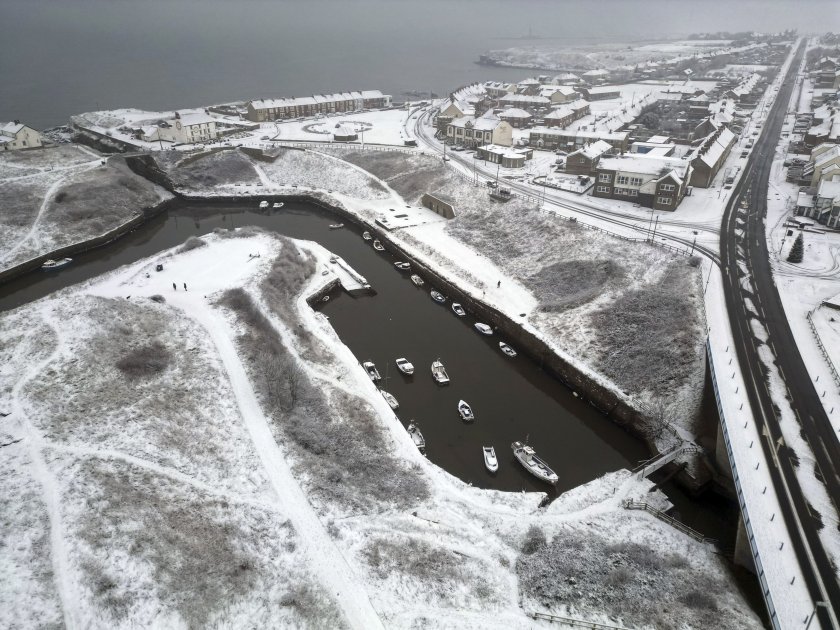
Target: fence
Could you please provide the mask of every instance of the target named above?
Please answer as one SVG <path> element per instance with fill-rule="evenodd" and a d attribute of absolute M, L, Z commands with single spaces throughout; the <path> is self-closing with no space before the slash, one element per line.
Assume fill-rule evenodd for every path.
<path fill-rule="evenodd" d="M 808 322 L 817 344 L 828 366 L 835 384 L 840 388 L 840 377 L 828 352 L 823 343 L 812 319 L 812 315 L 813 311 L 809 311 L 806 316 Z"/>
<path fill-rule="evenodd" d="M 559 622 L 572 627 L 594 630 L 628 630 L 622 626 L 616 626 L 576 619 L 558 615 L 538 612 L 531 612 L 527 615 L 536 620 L 545 620 L 552 623 Z"/>
<path fill-rule="evenodd" d="M 645 502 L 638 502 L 628 499 L 622 502 L 622 506 L 626 509 L 643 510 L 691 537 L 699 542 L 709 544 L 716 544 L 717 540 L 703 536 L 701 533 L 684 524 L 678 520 L 651 506 Z"/>

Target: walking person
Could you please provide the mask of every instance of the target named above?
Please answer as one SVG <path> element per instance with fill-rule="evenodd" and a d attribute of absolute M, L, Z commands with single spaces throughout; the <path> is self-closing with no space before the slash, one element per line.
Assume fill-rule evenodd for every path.
<path fill-rule="evenodd" d="M 497 288 L 500 288 L 501 283 L 500 279 L 497 283 Z"/>
<path fill-rule="evenodd" d="M 186 282 L 183 283 L 184 291 L 187 291 L 187 286 Z"/>
<path fill-rule="evenodd" d="M 175 282 L 173 282 L 173 290 L 177 291 L 177 286 Z"/>

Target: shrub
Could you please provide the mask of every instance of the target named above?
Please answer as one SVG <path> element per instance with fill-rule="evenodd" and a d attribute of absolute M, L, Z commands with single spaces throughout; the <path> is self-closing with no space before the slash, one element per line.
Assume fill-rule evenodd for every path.
<path fill-rule="evenodd" d="M 198 237 L 190 236 L 176 251 L 176 253 L 185 253 L 198 248 L 204 247 L 208 244 L 204 240 Z"/>
<path fill-rule="evenodd" d="M 157 294 L 150 296 L 150 300 L 157 303 L 164 303 L 166 302 L 165 297 L 159 294 Z"/>
<path fill-rule="evenodd" d="M 537 552 L 541 548 L 545 546 L 547 542 L 544 532 L 535 525 L 531 525 L 527 531 L 522 546 L 522 554 L 531 555 Z"/>
<path fill-rule="evenodd" d="M 170 363 L 171 359 L 170 354 L 163 344 L 158 341 L 134 348 L 117 361 L 116 366 L 125 376 L 132 378 L 144 378 L 156 375 L 164 371 Z"/>

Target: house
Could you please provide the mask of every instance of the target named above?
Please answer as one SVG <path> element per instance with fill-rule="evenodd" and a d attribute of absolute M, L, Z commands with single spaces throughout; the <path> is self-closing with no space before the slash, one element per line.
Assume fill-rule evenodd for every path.
<path fill-rule="evenodd" d="M 607 86 L 603 87 L 597 87 L 583 88 L 580 90 L 586 100 L 591 101 L 617 99 L 621 97 L 620 90 L 616 87 Z"/>
<path fill-rule="evenodd" d="M 803 170 L 803 177 L 811 177 L 811 188 L 817 188 L 821 179 L 833 177 L 836 172 L 840 170 L 840 145 L 825 143 L 819 145 L 812 150 L 811 159 L 806 165 Z"/>
<path fill-rule="evenodd" d="M 0 150 L 4 151 L 38 147 L 42 146 L 42 142 L 40 134 L 35 130 L 17 120 L 5 123 L 0 123 Z"/>
<path fill-rule="evenodd" d="M 449 102 L 442 105 L 439 112 L 439 116 L 448 117 L 452 119 L 467 116 L 475 116 L 475 111 L 474 106 L 467 102 L 457 98 L 451 97 Z"/>
<path fill-rule="evenodd" d="M 567 156 L 565 171 L 572 174 L 587 175 L 593 174 L 601 157 L 608 154 L 613 151 L 613 147 L 608 143 L 602 140 L 599 140 L 578 149 Z"/>
<path fill-rule="evenodd" d="M 630 153 L 643 154 L 666 157 L 672 155 L 675 150 L 676 146 L 674 143 L 662 142 L 656 142 L 652 140 L 646 141 L 637 141 L 632 143 L 629 148 Z"/>
<path fill-rule="evenodd" d="M 704 188 L 710 187 L 716 175 L 724 163 L 737 139 L 736 135 L 729 128 L 721 127 L 707 137 L 702 142 L 689 157 L 692 167 L 691 179 L 689 183 L 693 186 Z"/>
<path fill-rule="evenodd" d="M 488 144 L 492 144 L 504 146 L 512 146 L 513 140 L 513 126 L 495 116 L 485 116 L 479 118 L 465 117 L 453 120 L 446 127 L 446 138 L 449 143 L 473 148 Z"/>
<path fill-rule="evenodd" d="M 830 179 L 820 180 L 818 186 L 799 193 L 796 209 L 796 214 L 814 219 L 827 227 L 840 228 L 840 173 Z"/>
<path fill-rule="evenodd" d="M 517 92 L 517 85 L 513 83 L 486 81 L 483 85 L 486 94 L 492 98 L 497 99 L 507 94 L 511 94 Z"/>
<path fill-rule="evenodd" d="M 734 88 L 727 90 L 724 94 L 725 97 L 733 100 L 737 103 L 742 103 L 751 102 L 753 100 L 753 94 L 756 90 L 761 77 L 757 73 L 753 73 Z"/>
<path fill-rule="evenodd" d="M 508 123 L 515 128 L 519 128 L 528 126 L 533 116 L 528 112 L 519 108 L 508 108 L 498 113 L 498 117 L 502 120 Z"/>
<path fill-rule="evenodd" d="M 567 85 L 562 85 L 558 86 L 544 86 L 540 89 L 539 94 L 549 99 L 549 100 L 552 105 L 570 103 L 579 99 L 580 95 L 576 89 Z"/>
<path fill-rule="evenodd" d="M 606 81 L 609 76 L 609 72 L 603 69 L 596 69 L 585 72 L 580 77 L 585 81 L 590 84 L 602 83 Z"/>
<path fill-rule="evenodd" d="M 552 111 L 544 117 L 545 125 L 549 127 L 556 127 L 565 128 L 573 122 L 582 118 L 590 114 L 590 106 L 588 102 L 583 100 L 577 100 L 570 104 L 562 106 Z"/>
<path fill-rule="evenodd" d="M 391 96 L 382 94 L 380 90 L 367 90 L 324 95 L 315 95 L 308 97 L 253 100 L 246 104 L 248 121 L 260 122 L 301 117 L 311 117 L 317 114 L 328 114 L 389 107 L 391 103 Z"/>
<path fill-rule="evenodd" d="M 690 162 L 682 159 L 669 157 L 655 157 L 644 155 L 626 155 L 611 157 L 602 157 L 596 168 L 596 181 L 592 196 L 630 201 L 659 210 L 675 210 L 684 197 L 687 191 L 692 169 Z"/>
<path fill-rule="evenodd" d="M 488 161 L 495 164 L 499 164 L 505 168 L 519 168 L 524 167 L 526 161 L 532 159 L 533 155 L 533 150 L 528 148 L 516 148 L 490 144 L 477 147 L 476 154 L 477 159 Z"/>
<path fill-rule="evenodd" d="M 603 140 L 620 152 L 627 150 L 628 132 L 605 132 L 566 130 L 544 127 L 531 129 L 529 136 L 529 145 L 536 148 L 549 149 L 561 149 L 571 151 L 598 140 Z"/>
<path fill-rule="evenodd" d="M 559 85 L 571 85 L 576 84 L 580 82 L 580 77 L 573 73 L 568 72 L 566 73 L 562 73 L 557 75 L 553 78 L 552 83 Z"/>
<path fill-rule="evenodd" d="M 532 113 L 549 108 L 551 101 L 546 97 L 538 95 L 512 94 L 506 94 L 498 99 L 498 103 L 500 107 L 508 108 L 513 107 L 524 109 Z"/>
<path fill-rule="evenodd" d="M 196 144 L 206 142 L 217 138 L 219 134 L 216 128 L 216 120 L 207 114 L 201 113 L 181 113 L 176 111 L 172 119 L 162 120 L 155 125 L 142 127 L 139 131 L 140 138 L 145 141 L 150 142 L 166 141 L 175 144 Z"/>

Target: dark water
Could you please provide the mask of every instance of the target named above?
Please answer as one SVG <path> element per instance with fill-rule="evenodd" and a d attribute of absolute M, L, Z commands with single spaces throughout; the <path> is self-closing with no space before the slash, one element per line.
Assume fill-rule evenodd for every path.
<path fill-rule="evenodd" d="M 399 98 L 405 90 L 434 91 L 442 96 L 462 85 L 485 79 L 518 80 L 528 71 L 478 67 L 473 62 L 488 49 L 521 46 L 562 46 L 609 41 L 631 41 L 683 36 L 696 31 L 751 30 L 775 31 L 793 27 L 813 31 L 840 30 L 840 14 L 835 0 L 740 0 L 567 0 L 199 0 L 0 0 L 0 21 L 4 26 L 0 44 L 0 121 L 21 118 L 38 129 L 65 123 L 70 115 L 91 110 L 130 107 L 159 110 L 276 96 L 296 96 L 356 89 L 381 89 Z M 520 39 L 530 31 L 544 40 Z"/>
<path fill-rule="evenodd" d="M 527 439 L 559 474 L 559 491 L 572 488 L 613 470 L 631 466 L 648 455 L 645 447 L 541 370 L 538 364 L 521 355 L 512 359 L 500 353 L 497 337 L 482 337 L 472 328 L 473 318 L 458 319 L 447 305 L 441 306 L 430 299 L 428 289 L 418 289 L 392 265 L 390 254 L 377 254 L 355 229 L 329 230 L 336 217 L 307 205 L 287 203 L 283 210 L 264 214 L 235 207 L 184 207 L 160 216 L 112 245 L 74 257 L 74 264 L 58 272 L 44 273 L 40 271 L 0 287 L 0 310 L 5 310 L 183 242 L 190 235 L 207 233 L 218 227 L 261 225 L 295 238 L 315 240 L 342 257 L 370 281 L 377 294 L 354 298 L 339 292 L 322 308 L 339 334 L 360 361 L 374 360 L 388 383 L 382 385 L 400 401 L 399 417 L 404 424 L 416 418 L 426 438 L 428 458 L 450 473 L 477 486 L 508 490 L 550 490 L 550 486 L 533 478 L 513 459 L 510 442 Z M 453 382 L 446 387 L 437 386 L 431 377 L 430 364 L 438 356 L 444 361 Z M 495 446 L 501 469 L 492 476 L 484 468 L 481 446 Z M 462 398 L 472 405 L 477 418 L 473 424 L 464 424 L 457 413 L 457 401 Z M 417 366 L 414 377 L 403 377 L 392 361 L 404 355 Z"/>

